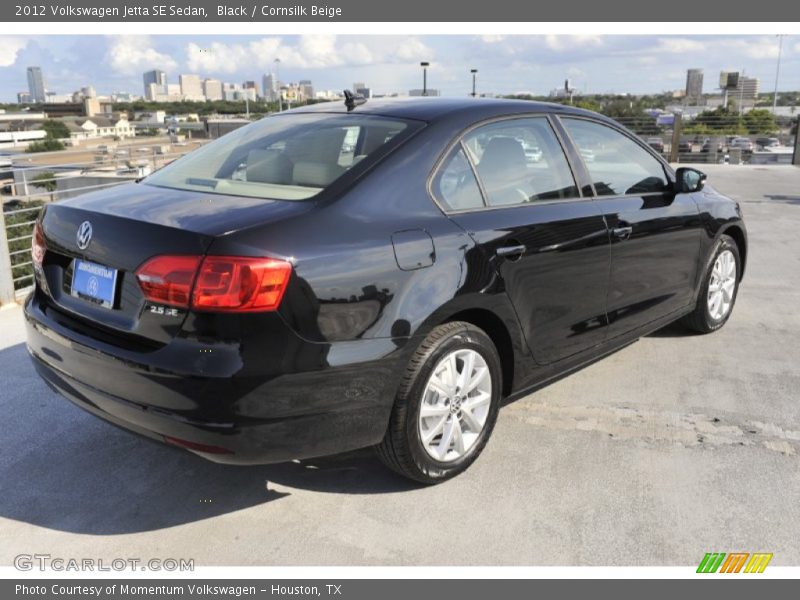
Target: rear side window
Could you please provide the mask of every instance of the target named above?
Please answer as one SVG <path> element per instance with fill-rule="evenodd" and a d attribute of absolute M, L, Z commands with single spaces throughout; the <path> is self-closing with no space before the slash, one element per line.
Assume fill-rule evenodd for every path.
<path fill-rule="evenodd" d="M 165 167 L 145 180 L 150 185 L 212 193 L 284 200 L 302 200 L 316 195 L 364 161 L 368 162 L 403 139 L 419 126 L 416 122 L 366 115 L 307 114 L 299 113 L 268 117 L 226 135 Z"/>
<path fill-rule="evenodd" d="M 667 189 L 668 183 L 662 164 L 646 150 L 627 136 L 605 125 L 580 119 L 562 118 L 562 122 L 581 154 L 591 177 L 597 194 L 601 196 L 612 195 L 624 195 L 663 192 Z"/>
<path fill-rule="evenodd" d="M 434 181 L 434 192 L 438 199 L 452 211 L 465 210 L 483 207 L 483 199 L 473 171 L 460 144 L 453 149 L 453 150 L 441 167 Z"/>
<path fill-rule="evenodd" d="M 576 198 L 579 194 L 566 158 L 555 134 L 546 118 L 535 117 L 506 120 L 489 124 L 475 129 L 466 135 L 463 141 L 483 186 L 488 206 L 514 205 L 541 201 Z"/>

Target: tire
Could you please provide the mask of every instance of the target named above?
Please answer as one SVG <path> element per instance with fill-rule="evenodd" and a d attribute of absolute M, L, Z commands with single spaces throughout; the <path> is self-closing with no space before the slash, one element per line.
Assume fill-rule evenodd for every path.
<path fill-rule="evenodd" d="M 682 319 L 682 323 L 689 328 L 700 333 L 709 333 L 720 329 L 727 321 L 732 313 L 738 292 L 739 283 L 741 275 L 741 260 L 737 245 L 733 239 L 726 235 L 722 235 L 713 247 L 706 269 L 695 309 Z M 732 256 L 734 260 L 732 275 L 735 278 L 730 286 L 730 297 L 726 308 L 721 312 L 712 310 L 710 291 L 715 294 L 716 283 L 719 279 L 719 267 L 722 262 L 723 255 Z M 724 303 L 726 296 L 722 295 Z"/>
<path fill-rule="evenodd" d="M 470 323 L 455 321 L 436 327 L 419 346 L 411 358 L 400 384 L 385 437 L 377 447 L 378 456 L 384 464 L 401 475 L 421 483 L 434 484 L 447 480 L 466 470 L 477 458 L 485 446 L 495 425 L 501 397 L 502 379 L 500 357 L 491 339 L 480 329 Z M 450 374 L 454 363 L 458 376 L 454 379 L 467 389 L 454 391 Z M 463 373 L 469 369 L 471 383 L 464 385 Z M 424 403 L 427 416 L 420 418 Z M 427 444 L 422 437 L 429 437 Z"/>

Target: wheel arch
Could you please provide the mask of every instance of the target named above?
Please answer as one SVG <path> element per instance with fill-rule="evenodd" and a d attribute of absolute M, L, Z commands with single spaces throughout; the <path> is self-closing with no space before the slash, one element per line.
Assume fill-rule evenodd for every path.
<path fill-rule="evenodd" d="M 741 261 L 741 266 L 740 279 L 743 277 L 747 259 L 747 239 L 743 228 L 736 224 L 732 224 L 721 230 L 720 235 L 727 235 L 733 239 L 737 246 Z"/>

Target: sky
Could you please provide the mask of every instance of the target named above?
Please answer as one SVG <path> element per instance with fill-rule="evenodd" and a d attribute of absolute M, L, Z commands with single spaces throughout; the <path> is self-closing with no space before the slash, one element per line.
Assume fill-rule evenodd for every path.
<path fill-rule="evenodd" d="M 235 83 L 253 79 L 261 83 L 261 76 L 274 68 L 275 57 L 280 59 L 280 81 L 288 82 L 310 79 L 317 90 L 350 88 L 354 82 L 364 82 L 376 93 L 404 92 L 423 86 L 419 61 L 429 61 L 428 86 L 450 96 L 462 96 L 471 92 L 471 68 L 478 69 L 478 91 L 500 94 L 523 93 L 546 94 L 569 78 L 577 90 L 590 93 L 652 93 L 685 88 L 686 68 L 702 68 L 705 72 L 704 91 L 709 94 L 718 83 L 719 70 L 737 70 L 760 79 L 763 93 L 774 89 L 778 48 L 778 36 L 562 35 L 418 35 L 317 35 L 201 36 L 175 35 L 129 36 L 62 35 L 32 36 L 0 35 L 0 101 L 15 102 L 17 92 L 27 90 L 26 66 L 41 66 L 49 89 L 63 95 L 92 84 L 100 95 L 121 91 L 143 94 L 142 72 L 153 69 L 165 70 L 170 83 L 177 83 L 179 73 L 191 73 Z M 800 90 L 800 36 L 784 36 L 779 90 Z"/>

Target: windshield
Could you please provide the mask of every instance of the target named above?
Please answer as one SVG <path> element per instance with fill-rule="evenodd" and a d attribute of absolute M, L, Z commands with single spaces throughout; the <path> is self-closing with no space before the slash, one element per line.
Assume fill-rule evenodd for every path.
<path fill-rule="evenodd" d="M 144 180 L 146 184 L 177 189 L 284 200 L 304 200 L 317 194 L 357 166 L 395 145 L 413 129 L 411 122 L 383 117 L 352 114 L 310 114 L 296 113 L 268 117 L 232 132 L 170 164 Z"/>

